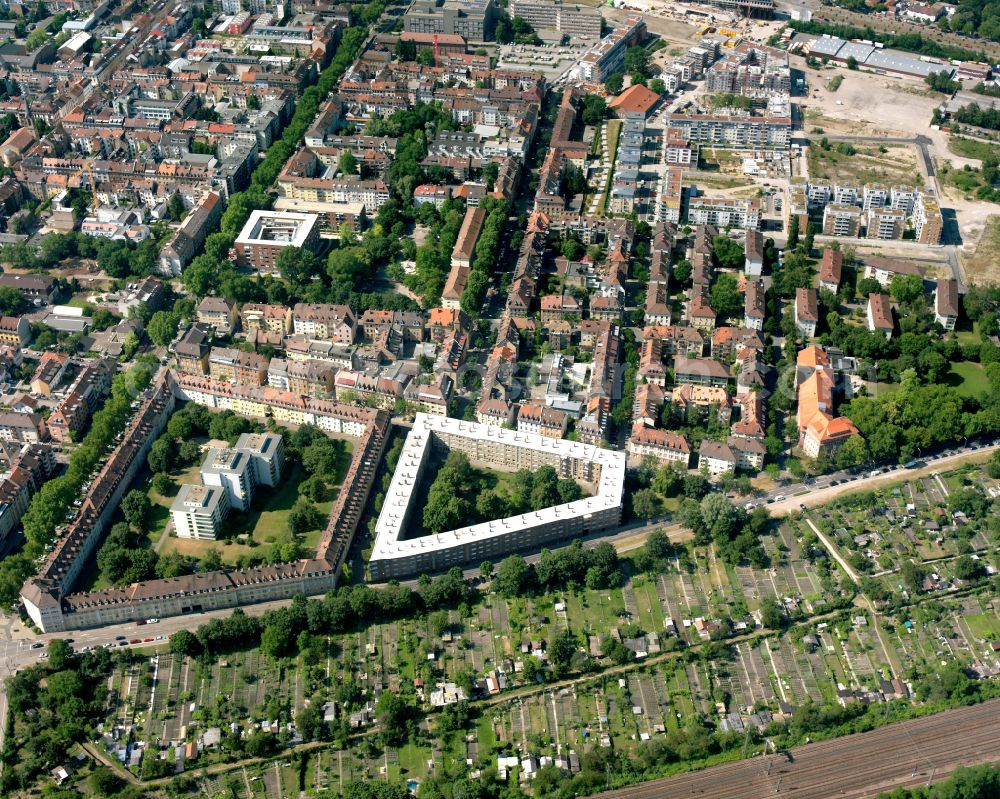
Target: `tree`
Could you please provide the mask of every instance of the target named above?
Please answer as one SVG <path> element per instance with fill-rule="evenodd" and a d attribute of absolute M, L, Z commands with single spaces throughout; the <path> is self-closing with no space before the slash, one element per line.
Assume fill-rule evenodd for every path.
<path fill-rule="evenodd" d="M 404 40 L 401 38 L 396 42 L 395 49 L 396 58 L 400 61 L 415 61 L 417 53 L 415 41 L 409 40 Z"/>
<path fill-rule="evenodd" d="M 358 163 L 357 159 L 350 150 L 345 150 L 341 155 L 338 161 L 338 167 L 341 173 L 345 175 L 356 175 L 358 172 Z"/>
<path fill-rule="evenodd" d="M 575 637 L 569 630 L 565 630 L 560 633 L 556 634 L 549 644 L 548 649 L 549 660 L 557 677 L 562 677 L 569 671 L 573 657 L 578 650 Z"/>
<path fill-rule="evenodd" d="M 185 629 L 181 629 L 174 633 L 170 638 L 170 650 L 173 654 L 184 656 L 196 657 L 202 653 L 202 645 L 200 641 L 194 633 Z"/>
<path fill-rule="evenodd" d="M 646 551 L 652 557 L 658 560 L 664 560 L 674 555 L 674 548 L 667 535 L 663 530 L 658 529 L 651 532 L 647 538 L 646 543 Z"/>
<path fill-rule="evenodd" d="M 719 274 L 710 290 L 710 303 L 712 308 L 722 318 L 728 318 L 742 314 L 744 303 L 743 298 L 739 291 L 736 277 L 728 272 Z"/>
<path fill-rule="evenodd" d="M 787 250 L 794 250 L 798 245 L 800 232 L 799 231 L 799 219 L 798 215 L 792 215 L 789 225 L 787 240 Z"/>
<path fill-rule="evenodd" d="M 412 708 L 402 696 L 392 691 L 384 691 L 379 698 L 375 709 L 377 718 L 382 729 L 384 739 L 387 745 L 394 746 L 402 745 L 409 738 L 408 731 Z"/>
<path fill-rule="evenodd" d="M 970 555 L 962 555 L 954 562 L 954 573 L 956 578 L 968 582 L 976 581 L 983 575 L 984 571 L 983 567 L 980 561 L 972 558 Z"/>
<path fill-rule="evenodd" d="M 892 278 L 890 285 L 890 294 L 896 302 L 907 304 L 912 303 L 923 297 L 923 283 L 922 278 L 918 275 L 897 275 Z"/>
<path fill-rule="evenodd" d="M 622 89 L 624 80 L 624 72 L 617 72 L 608 76 L 604 81 L 605 87 L 609 93 L 614 94 L 620 93 Z"/>
<path fill-rule="evenodd" d="M 635 515 L 639 518 L 648 520 L 659 516 L 662 510 L 659 496 L 652 489 L 642 489 L 632 494 L 632 508 Z"/>
<path fill-rule="evenodd" d="M 638 45 L 634 45 L 626 51 L 624 63 L 624 69 L 626 73 L 643 78 L 649 77 L 649 52 L 645 47 Z"/>
<path fill-rule="evenodd" d="M 175 222 L 180 222 L 183 218 L 185 211 L 185 207 L 183 199 L 179 193 L 176 193 L 172 195 L 167 208 L 168 215 L 171 220 Z"/>
<path fill-rule="evenodd" d="M 108 768 L 103 766 L 98 766 L 90 776 L 88 780 L 90 787 L 97 796 L 104 797 L 110 797 L 120 792 L 125 786 L 124 781 Z"/>
<path fill-rule="evenodd" d="M 296 502 L 289 515 L 289 526 L 293 533 L 300 534 L 322 527 L 326 519 L 314 503 L 300 497 Z"/>
<path fill-rule="evenodd" d="M 582 109 L 582 118 L 585 125 L 592 126 L 600 125 L 606 118 L 608 114 L 608 108 L 607 103 L 604 98 L 599 95 L 591 94 L 584 98 Z"/>
<path fill-rule="evenodd" d="M 158 472 L 153 475 L 151 486 L 153 491 L 162 496 L 169 496 L 173 491 L 176 485 L 170 475 L 165 472 Z"/>
<path fill-rule="evenodd" d="M 771 597 L 763 599 L 760 606 L 761 616 L 761 623 L 766 627 L 772 629 L 780 629 L 784 624 L 784 616 L 779 605 L 775 599 Z"/>
<path fill-rule="evenodd" d="M 147 328 L 147 333 L 151 341 L 160 346 L 166 346 L 174 339 L 177 334 L 179 324 L 179 320 L 172 312 L 164 311 L 158 311 L 150 318 Z"/>
<path fill-rule="evenodd" d="M 490 561 L 483 561 L 480 565 L 480 574 L 483 581 L 489 581 L 492 577 L 494 570 L 494 564 Z"/>
<path fill-rule="evenodd" d="M 496 576 L 492 584 L 495 591 L 503 596 L 511 598 L 521 596 L 527 584 L 529 573 L 529 566 L 521 555 L 511 555 L 501 561 Z"/>
<path fill-rule="evenodd" d="M 173 464 L 174 456 L 174 449 L 173 442 L 163 436 L 161 436 L 153 442 L 147 455 L 147 463 L 150 469 L 154 472 L 169 472 Z"/>
<path fill-rule="evenodd" d="M 3 315 L 12 316 L 19 316 L 27 310 L 28 306 L 28 302 L 21 291 L 13 287 L 8 286 L 4 286 L 0 288 L 0 311 Z"/>
<path fill-rule="evenodd" d="M 151 506 L 150 500 L 146 494 L 138 489 L 133 489 L 123 499 L 121 505 L 122 512 L 125 517 L 127 522 L 133 527 L 145 532 L 145 526 L 146 518 Z"/>
<path fill-rule="evenodd" d="M 49 643 L 47 648 L 48 656 L 48 667 L 56 671 L 60 671 L 66 668 L 70 659 L 73 655 L 73 651 L 69 644 L 63 639 L 52 639 Z"/>

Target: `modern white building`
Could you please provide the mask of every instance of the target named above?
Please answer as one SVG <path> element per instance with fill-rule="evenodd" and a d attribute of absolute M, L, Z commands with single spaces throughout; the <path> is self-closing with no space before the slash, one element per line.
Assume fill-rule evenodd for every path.
<path fill-rule="evenodd" d="M 285 456 L 282 436 L 272 433 L 245 433 L 240 436 L 236 444 L 236 449 L 249 454 L 254 467 L 256 484 L 272 487 L 277 486 L 281 478 Z"/>
<path fill-rule="evenodd" d="M 446 569 L 459 564 L 501 559 L 509 554 L 555 541 L 567 540 L 619 525 L 621 517 L 626 463 L 625 453 L 585 444 L 454 419 L 417 413 L 403 448 L 377 522 L 376 537 L 369 564 L 372 579 L 381 581 Z M 434 448 L 461 451 L 471 460 L 500 470 L 533 469 L 550 464 L 560 477 L 586 482 L 597 488 L 593 496 L 532 512 L 411 539 L 403 538 L 416 503 L 412 501 Z"/>
<path fill-rule="evenodd" d="M 224 489 L 216 486 L 184 484 L 180 489 L 170 509 L 176 532 L 179 538 L 216 540 L 221 525 L 229 511 L 229 503 L 227 493 Z"/>
<path fill-rule="evenodd" d="M 226 494 L 231 508 L 241 511 L 246 511 L 250 509 L 257 483 L 255 466 L 250 453 L 234 448 L 211 448 L 199 471 L 204 485 L 222 488 Z"/>

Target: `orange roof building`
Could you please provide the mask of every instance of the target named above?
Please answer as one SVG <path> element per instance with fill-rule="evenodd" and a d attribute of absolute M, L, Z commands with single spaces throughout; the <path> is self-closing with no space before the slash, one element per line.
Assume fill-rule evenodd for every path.
<path fill-rule="evenodd" d="M 859 432 L 849 418 L 836 416 L 834 412 L 834 395 L 835 383 L 833 375 L 829 368 L 827 355 L 821 348 L 813 346 L 805 349 L 799 353 L 797 360 L 798 374 L 808 373 L 799 383 L 797 418 L 801 446 L 805 455 L 810 458 L 817 458 L 822 453 L 829 454 L 853 435 Z"/>
<path fill-rule="evenodd" d="M 636 84 L 627 89 L 611 101 L 609 107 L 621 117 L 642 113 L 643 117 L 647 117 L 651 111 L 661 99 L 660 95 L 641 84 Z"/>

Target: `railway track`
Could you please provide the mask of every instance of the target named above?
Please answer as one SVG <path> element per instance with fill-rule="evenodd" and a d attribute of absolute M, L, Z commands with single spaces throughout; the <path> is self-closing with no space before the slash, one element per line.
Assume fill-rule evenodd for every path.
<path fill-rule="evenodd" d="M 597 795 L 602 799 L 676 799 L 703 796 L 715 799 L 753 799 L 788 795 L 796 799 L 864 798 L 899 787 L 910 787 L 944 779 L 958 766 L 1000 760 L 1000 699 L 981 704 L 890 725 L 877 730 L 799 747 L 791 751 L 791 759 L 782 754 L 753 758 Z"/>

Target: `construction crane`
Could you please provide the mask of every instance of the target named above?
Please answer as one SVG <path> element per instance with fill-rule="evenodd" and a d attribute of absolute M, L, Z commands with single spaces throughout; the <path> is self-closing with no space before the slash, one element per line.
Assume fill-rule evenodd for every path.
<path fill-rule="evenodd" d="M 437 69 L 440 65 L 439 58 L 439 41 L 438 34 L 436 31 L 433 35 L 434 53 L 434 60 L 435 66 Z"/>

